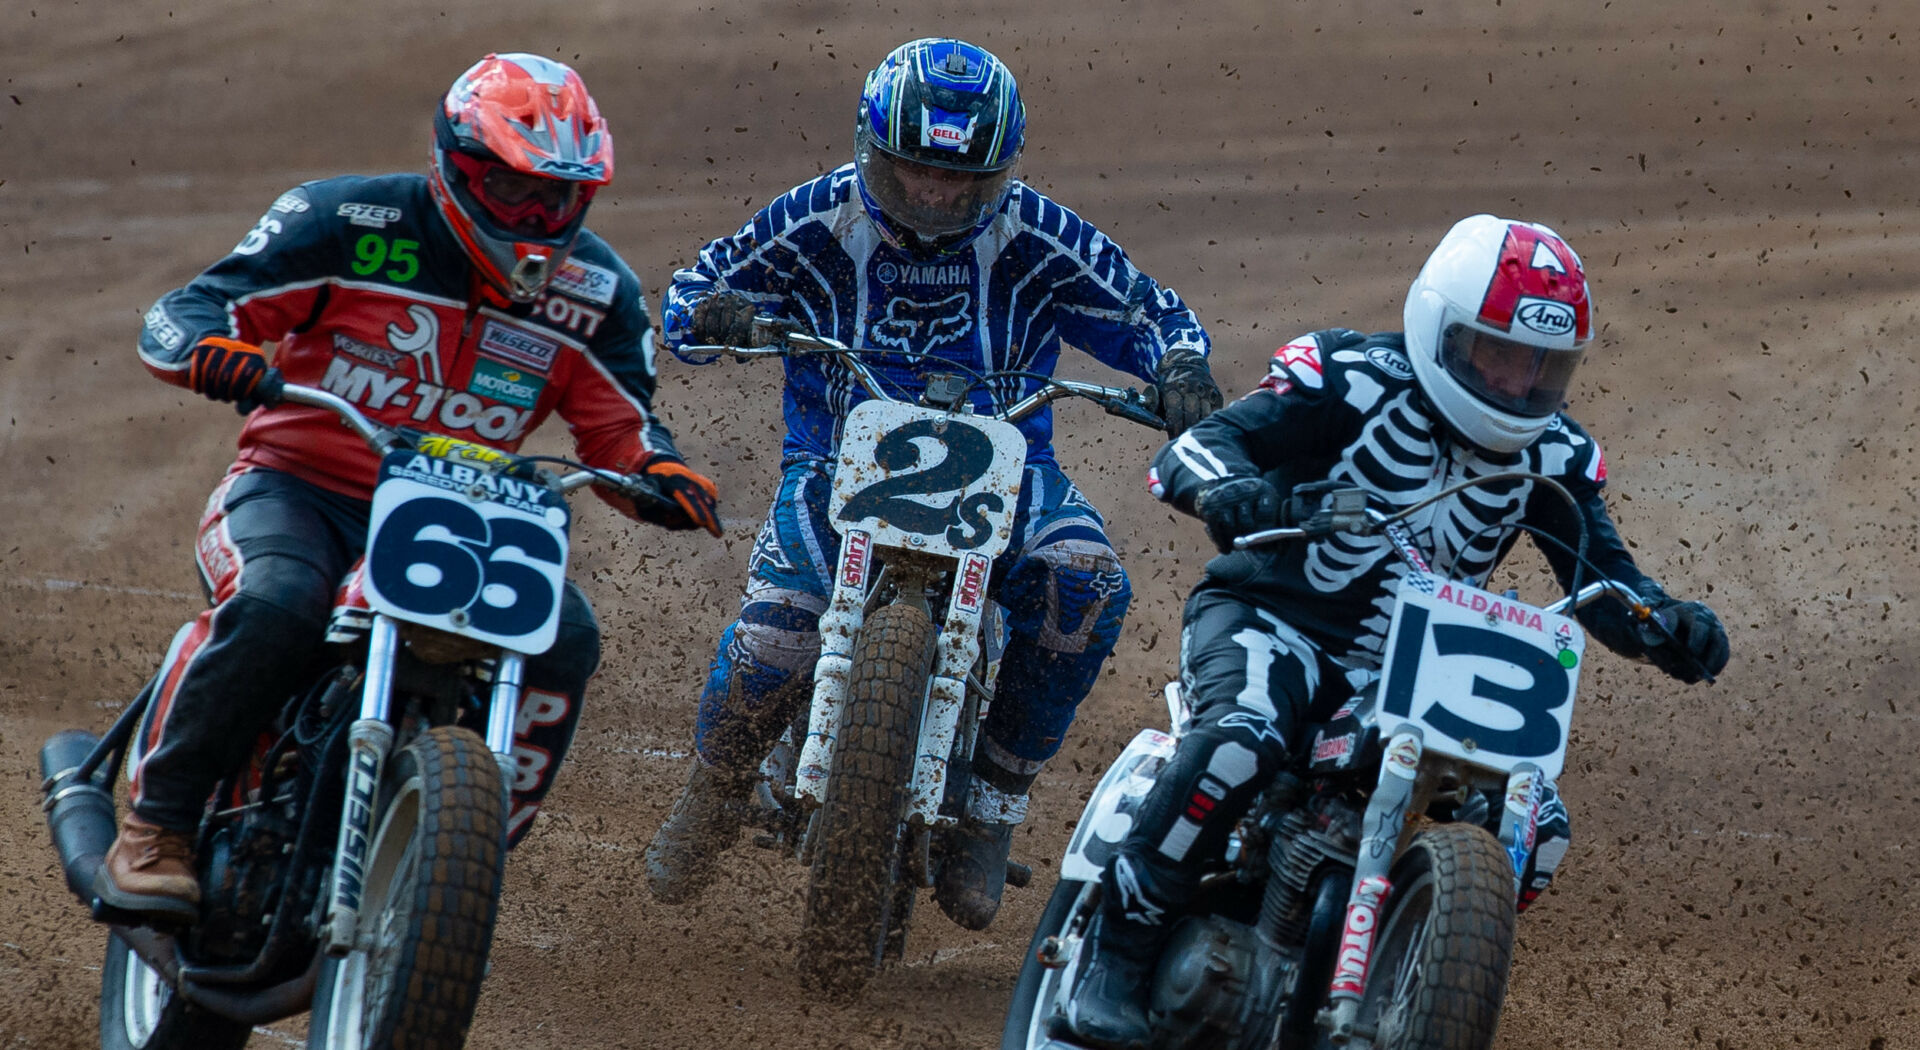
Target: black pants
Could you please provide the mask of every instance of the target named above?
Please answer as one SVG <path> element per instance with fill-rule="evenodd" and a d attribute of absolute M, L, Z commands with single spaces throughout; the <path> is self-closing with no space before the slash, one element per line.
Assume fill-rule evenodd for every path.
<path fill-rule="evenodd" d="M 212 606 L 178 632 L 168 653 L 143 727 L 145 756 L 133 767 L 132 807 L 143 819 L 183 831 L 197 827 L 208 797 L 220 779 L 240 766 L 257 737 L 289 697 L 323 669 L 325 631 L 337 588 L 363 551 L 370 506 L 285 473 L 257 468 L 230 474 L 210 497 L 196 541 L 196 561 Z M 508 817 L 509 845 L 521 838 L 550 786 L 576 729 L 586 683 L 599 664 L 599 634 L 591 606 L 571 581 L 565 588 L 558 637 L 550 650 L 527 661 L 526 689 L 516 725 L 514 801 Z"/>
<path fill-rule="evenodd" d="M 1193 893 L 1206 860 L 1223 855 L 1230 832 L 1295 749 L 1302 726 L 1329 717 L 1351 694 L 1347 677 L 1315 645 L 1276 616 L 1244 601 L 1229 591 L 1204 588 L 1195 592 L 1185 608 L 1181 645 L 1181 684 L 1194 720 L 1149 795 L 1106 872 L 1109 904 L 1133 921 L 1156 924 L 1177 916 Z"/>

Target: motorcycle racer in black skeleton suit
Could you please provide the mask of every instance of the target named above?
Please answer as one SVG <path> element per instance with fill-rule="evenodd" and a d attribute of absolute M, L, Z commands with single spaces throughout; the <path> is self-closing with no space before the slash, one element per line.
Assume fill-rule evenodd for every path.
<path fill-rule="evenodd" d="M 1290 766 L 1303 726 L 1326 718 L 1378 670 L 1398 584 L 1407 571 L 1387 535 L 1336 534 L 1323 540 L 1232 551 L 1234 537 L 1279 524 L 1295 485 L 1326 481 L 1364 489 L 1383 511 L 1407 507 L 1469 478 L 1523 469 L 1557 479 L 1573 496 L 1589 537 L 1587 575 L 1623 581 L 1647 599 L 1672 637 L 1636 622 L 1619 603 L 1596 603 L 1578 614 L 1586 629 L 1608 647 L 1689 683 L 1722 670 L 1730 653 L 1724 630 L 1708 605 L 1675 600 L 1637 568 L 1601 500 L 1607 465 L 1595 439 L 1561 411 L 1565 390 L 1593 330 L 1581 261 L 1559 236 L 1544 226 L 1480 215 L 1460 221 L 1442 240 L 1409 290 L 1404 333 L 1314 332 L 1280 347 L 1261 386 L 1160 449 L 1148 479 L 1154 496 L 1202 519 L 1218 549 L 1183 614 L 1181 679 L 1194 719 L 1106 871 L 1094 952 L 1063 1019 L 1078 1041 L 1101 1047 L 1143 1046 L 1150 1034 L 1143 1004 L 1154 960 L 1198 883 L 1204 861 L 1222 855 L 1230 832 L 1274 775 Z M 1543 485 L 1518 478 L 1465 488 L 1428 506 L 1407 521 L 1411 541 L 1435 572 L 1481 586 L 1526 526 L 1547 534 L 1536 542 L 1563 586 L 1573 576 L 1580 523 L 1564 499 Z M 1521 909 L 1545 888 L 1567 846 L 1566 810 L 1550 787 L 1532 866 L 1523 879 Z"/>

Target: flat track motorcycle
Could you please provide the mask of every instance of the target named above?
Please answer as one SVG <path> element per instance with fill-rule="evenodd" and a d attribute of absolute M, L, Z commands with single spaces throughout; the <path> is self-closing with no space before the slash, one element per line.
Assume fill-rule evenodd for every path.
<path fill-rule="evenodd" d="M 1392 1050 L 1483 1050 L 1494 1040 L 1512 957 L 1518 884 L 1533 849 L 1544 789 L 1562 770 L 1586 636 L 1568 612 L 1605 596 L 1622 600 L 1642 619 L 1666 626 L 1627 585 L 1599 579 L 1542 608 L 1432 573 L 1399 522 L 1425 503 L 1390 516 L 1370 507 L 1364 490 L 1315 491 L 1326 500 L 1307 523 L 1243 536 L 1235 548 L 1348 533 L 1387 536 L 1409 568 L 1399 587 L 1379 677 L 1325 723 L 1306 727 L 1296 766 L 1263 794 L 1210 865 L 1189 913 L 1176 919 L 1147 991 L 1153 1050 L 1341 1048 Z M 1143 729 L 1110 767 L 1085 807 L 1016 984 L 1001 1050 L 1073 1049 L 1060 1012 L 1078 979 L 1089 929 L 1099 910 L 1102 874 L 1190 720 L 1177 682 L 1166 687 L 1172 731 Z M 1553 479 L 1513 471 L 1456 486 L 1525 479 L 1564 492 Z"/>
<path fill-rule="evenodd" d="M 286 384 L 279 398 L 333 411 L 383 457 L 371 506 L 365 555 L 341 584 L 327 635 L 331 667 L 287 701 L 246 765 L 219 783 L 198 832 L 196 853 L 203 898 L 198 921 L 184 928 L 156 928 L 102 903 L 93 893 L 94 877 L 115 834 L 114 779 L 146 734 L 137 732 L 156 689 L 151 681 L 103 738 L 72 729 L 49 738 L 40 752 L 46 813 L 69 887 L 110 930 L 102 973 L 100 1037 L 105 1050 L 226 1050 L 244 1045 L 253 1026 L 312 1008 L 308 1046 L 316 1050 L 410 1047 L 456 1050 L 463 1045 L 486 970 L 505 859 L 505 828 L 525 659 L 549 649 L 557 631 L 571 519 L 563 493 L 594 483 L 646 504 L 662 499 L 648 480 L 373 423 L 348 402 L 322 390 Z M 542 462 L 575 469 L 556 476 Z"/>
<path fill-rule="evenodd" d="M 776 323 L 760 322 L 761 347 L 689 346 L 685 350 L 747 358 L 818 355 L 838 363 L 870 394 L 842 423 L 828 517 L 841 536 L 829 605 L 820 619 L 821 652 L 816 664 L 811 702 L 762 766 L 757 793 L 762 846 L 792 850 L 811 870 L 800 947 L 801 973 L 810 987 L 845 995 L 859 990 L 886 960 L 902 954 L 917 889 L 936 882 L 940 831 L 955 826 L 964 812 L 975 740 L 992 700 L 1001 636 L 1000 620 L 987 592 L 994 558 L 1009 546 L 1028 444 L 1015 424 L 1062 397 L 1083 397 L 1132 422 L 1163 429 L 1150 398 L 1137 391 L 1048 378 L 1038 391 L 988 415 L 975 414 L 969 396 L 975 389 L 1000 390 L 1033 373 L 929 374 L 918 404 L 899 401 L 861 360 L 864 355 L 902 355 L 900 350 L 854 348 Z M 1029 869 L 1010 863 L 1007 882 L 1024 886 Z"/>

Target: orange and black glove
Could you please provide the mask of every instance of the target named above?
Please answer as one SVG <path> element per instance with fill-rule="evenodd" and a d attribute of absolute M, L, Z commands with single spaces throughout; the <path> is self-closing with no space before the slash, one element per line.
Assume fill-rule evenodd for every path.
<path fill-rule="evenodd" d="M 717 487 L 713 481 L 694 471 L 683 462 L 669 456 L 654 456 L 641 469 L 641 473 L 654 483 L 664 500 L 658 501 L 635 500 L 635 512 L 641 519 L 671 530 L 703 529 L 718 538 L 722 533 L 717 504 Z"/>
<path fill-rule="evenodd" d="M 208 336 L 201 339 L 192 350 L 187 382 L 191 389 L 215 401 L 244 403 L 256 400 L 263 382 L 271 377 L 269 388 L 278 390 L 278 370 L 269 366 L 264 352 L 259 346 L 222 337 Z"/>

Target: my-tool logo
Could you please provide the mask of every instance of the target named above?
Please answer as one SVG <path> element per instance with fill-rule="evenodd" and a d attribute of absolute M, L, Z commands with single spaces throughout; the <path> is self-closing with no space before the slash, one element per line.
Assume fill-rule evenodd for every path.
<path fill-rule="evenodd" d="M 533 408 L 544 386 L 544 379 L 504 364 L 483 357 L 477 360 L 467 388 L 469 392 L 501 402 L 524 408 Z"/>

